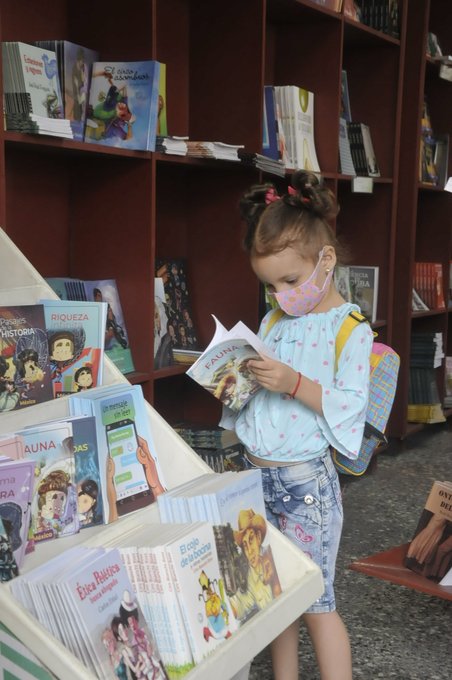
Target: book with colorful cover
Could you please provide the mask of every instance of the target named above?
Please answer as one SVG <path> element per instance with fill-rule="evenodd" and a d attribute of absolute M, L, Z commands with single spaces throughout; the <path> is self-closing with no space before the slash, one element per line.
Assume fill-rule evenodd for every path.
<path fill-rule="evenodd" d="M 102 484 L 103 475 L 99 467 L 96 424 L 94 416 L 79 416 L 71 419 L 73 433 L 74 475 L 77 497 L 77 504 L 80 528 L 86 528 L 104 523 L 103 513 Z"/>
<path fill-rule="evenodd" d="M 31 527 L 33 538 L 36 543 L 77 533 L 79 529 L 75 480 L 75 470 L 72 440 L 72 425 L 69 420 L 61 420 L 23 428 L 19 433 L 23 436 L 25 456 L 34 463 L 34 487 L 31 505 Z"/>
<path fill-rule="evenodd" d="M 166 543 L 165 548 L 168 560 L 168 566 L 173 579 L 184 619 L 190 645 L 195 663 L 199 663 L 219 645 L 225 642 L 239 626 L 225 591 L 217 554 L 213 527 L 207 523 L 195 523 L 190 525 L 184 535 Z"/>
<path fill-rule="evenodd" d="M 158 108 L 157 117 L 157 136 L 164 137 L 168 137 L 167 108 L 167 101 L 166 78 L 166 63 L 160 63 L 159 90 Z"/>
<path fill-rule="evenodd" d="M 86 118 L 92 64 L 99 59 L 99 52 L 73 42 L 65 40 L 35 41 L 37 46 L 52 50 L 56 53 L 58 69 L 58 73 L 64 108 L 64 118 L 70 121 L 74 139 L 82 142 L 84 135 L 84 129 Z"/>
<path fill-rule="evenodd" d="M 33 461 L 25 460 L 5 460 L 0 463 L 0 517 L 8 534 L 15 561 L 18 567 L 22 566 L 27 546 L 29 529 L 31 518 L 31 504 L 34 487 L 34 475 L 35 467 Z"/>
<path fill-rule="evenodd" d="M 199 350 L 199 344 L 196 330 L 192 316 L 187 271 L 187 264 L 185 258 L 159 258 L 156 263 L 156 277 L 163 279 L 166 315 L 168 319 L 167 330 L 171 337 L 172 349 Z"/>
<path fill-rule="evenodd" d="M 189 376 L 232 410 L 238 411 L 258 392 L 261 387 L 246 365 L 250 359 L 259 359 L 261 354 L 268 356 L 274 356 L 272 351 L 242 322 L 238 322 L 229 332 L 212 314 L 216 324 L 215 332 L 211 342 L 194 364 L 186 371 Z"/>
<path fill-rule="evenodd" d="M 105 524 L 114 521 L 119 516 L 151 504 L 164 489 L 163 477 L 159 464 L 143 396 L 141 385 L 118 384 L 102 387 L 96 390 L 81 392 L 69 399 L 69 407 L 72 415 L 94 416 L 96 420 L 96 429 L 100 477 L 106 487 L 102 489 L 103 513 Z"/>
<path fill-rule="evenodd" d="M 0 412 L 15 410 L 49 400 L 53 398 L 50 364 L 43 305 L 38 304 L 33 305 L 9 306 L 0 306 Z"/>
<path fill-rule="evenodd" d="M 147 61 L 113 62 L 99 61 L 93 63 L 89 99 L 88 111 L 85 129 L 85 142 L 130 149 L 155 151 L 159 97 L 160 63 L 154 60 Z"/>
<path fill-rule="evenodd" d="M 379 271 L 379 266 L 354 266 L 356 265 L 344 266 L 340 265 L 335 267 L 334 278 L 338 291 L 347 302 L 353 303 L 359 306 L 362 314 L 366 317 L 369 322 L 374 323 L 377 318 Z"/>
<path fill-rule="evenodd" d="M 85 302 L 54 300 L 43 300 L 46 329 L 48 341 L 54 396 L 59 397 L 76 392 L 85 391 L 102 384 L 104 343 L 107 312 L 107 304 L 103 302 Z"/>
<path fill-rule="evenodd" d="M 287 86 L 288 90 L 290 111 L 293 122 L 293 134 L 295 150 L 295 157 L 296 167 L 307 171 L 320 172 L 320 167 L 316 153 L 314 127 L 314 93 L 304 88 L 295 86 Z"/>

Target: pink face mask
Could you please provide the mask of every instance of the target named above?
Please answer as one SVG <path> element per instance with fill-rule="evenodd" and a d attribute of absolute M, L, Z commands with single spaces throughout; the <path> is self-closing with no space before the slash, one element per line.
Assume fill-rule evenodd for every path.
<path fill-rule="evenodd" d="M 333 274 L 333 269 L 328 273 L 323 286 L 321 289 L 317 286 L 315 282 L 320 269 L 321 261 L 323 254 L 323 249 L 319 255 L 319 260 L 314 270 L 311 275 L 306 281 L 292 289 L 274 293 L 274 295 L 281 309 L 287 314 L 291 316 L 302 316 L 310 312 L 322 301 L 329 289 Z"/>

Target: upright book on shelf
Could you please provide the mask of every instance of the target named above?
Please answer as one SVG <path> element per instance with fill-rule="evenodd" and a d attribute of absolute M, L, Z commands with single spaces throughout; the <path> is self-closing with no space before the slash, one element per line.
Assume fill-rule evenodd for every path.
<path fill-rule="evenodd" d="M 85 130 L 85 142 L 130 149 L 154 151 L 156 138 L 159 94 L 160 62 L 153 60 L 148 61 L 110 62 L 93 62 L 89 99 L 88 112 Z"/>

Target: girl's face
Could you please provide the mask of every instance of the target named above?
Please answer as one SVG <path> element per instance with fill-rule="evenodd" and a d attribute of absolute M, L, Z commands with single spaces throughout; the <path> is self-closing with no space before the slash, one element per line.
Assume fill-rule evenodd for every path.
<path fill-rule="evenodd" d="M 303 258 L 293 247 L 288 247 L 283 250 L 276 253 L 263 256 L 251 256 L 251 265 L 256 275 L 262 283 L 266 285 L 267 289 L 270 294 L 291 289 L 303 283 L 310 277 L 314 270 L 316 265 L 313 261 Z"/>

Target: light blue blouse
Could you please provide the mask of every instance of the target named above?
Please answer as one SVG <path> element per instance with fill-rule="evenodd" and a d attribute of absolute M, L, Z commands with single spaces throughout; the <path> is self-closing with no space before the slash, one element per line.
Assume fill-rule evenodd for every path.
<path fill-rule="evenodd" d="M 330 445 L 351 459 L 357 458 L 363 435 L 368 396 L 370 364 L 369 360 L 373 339 L 372 330 L 366 322 L 354 328 L 341 354 L 335 376 L 335 339 L 343 320 L 353 310 L 360 311 L 356 305 L 347 303 L 323 313 L 313 313 L 298 317 L 283 316 L 270 330 L 265 337 L 265 327 L 272 312 L 265 315 L 258 333 L 273 350 L 278 358 L 312 380 L 322 385 L 322 417 L 298 401 L 286 395 L 261 389 L 235 418 L 235 428 L 238 436 L 252 454 L 269 461 L 300 462 L 310 460 L 321 455 Z M 227 426 L 225 417 L 220 424 Z"/>

